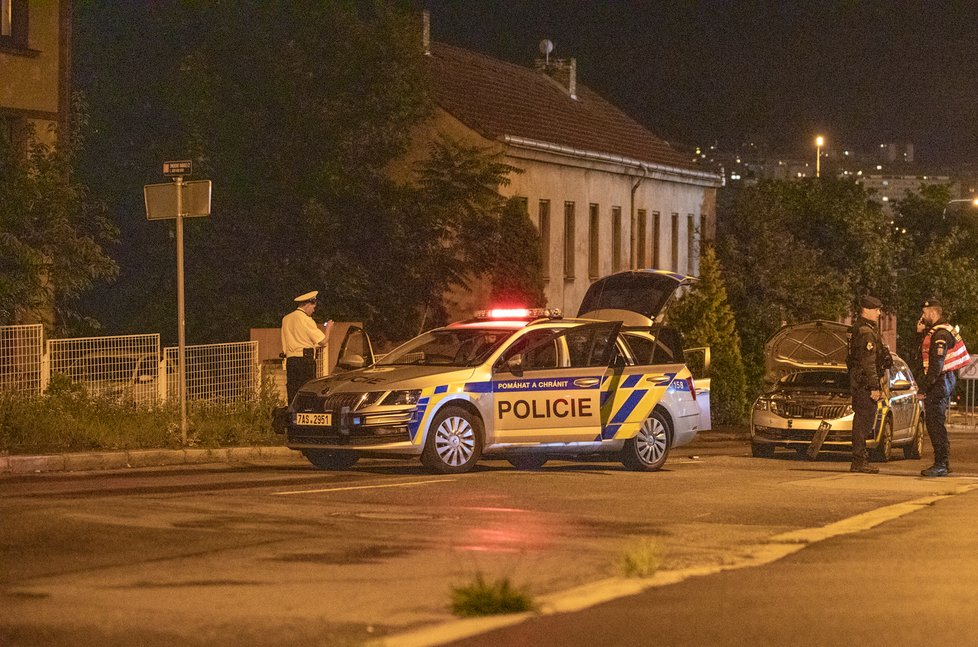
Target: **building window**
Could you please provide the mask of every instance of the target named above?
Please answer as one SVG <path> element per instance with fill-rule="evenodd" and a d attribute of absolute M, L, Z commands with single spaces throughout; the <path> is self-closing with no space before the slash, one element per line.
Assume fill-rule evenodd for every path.
<path fill-rule="evenodd" d="M 622 218 L 621 207 L 612 207 L 612 234 L 613 238 L 612 243 L 612 271 L 615 272 L 622 270 Z"/>
<path fill-rule="evenodd" d="M 565 202 L 564 209 L 564 274 L 566 279 L 573 279 L 575 274 L 575 202 Z"/>
<path fill-rule="evenodd" d="M 646 251 L 647 247 L 647 212 L 643 209 L 637 210 L 637 244 L 638 248 L 637 252 L 638 264 L 638 268 L 645 268 L 647 259 Z"/>
<path fill-rule="evenodd" d="M 695 256 L 695 217 L 693 214 L 689 214 L 687 218 L 687 273 L 691 275 L 695 274 L 694 262 Z"/>
<path fill-rule="evenodd" d="M 0 45 L 4 45 L 27 49 L 28 41 L 28 0 L 0 0 Z"/>
<path fill-rule="evenodd" d="M 589 278 L 594 279 L 600 277 L 599 258 L 600 241 L 599 230 L 599 208 L 597 204 L 589 204 L 589 243 L 588 268 Z"/>
<path fill-rule="evenodd" d="M 673 213 L 671 218 L 672 222 L 671 239 L 671 267 L 674 272 L 679 272 L 679 213 Z"/>
<path fill-rule="evenodd" d="M 657 269 L 660 268 L 660 250 L 661 228 L 661 216 L 659 212 L 653 212 L 653 226 L 652 249 L 652 267 Z"/>
<path fill-rule="evenodd" d="M 541 251 L 542 275 L 545 280 L 550 278 L 551 225 L 550 224 L 550 204 L 549 200 L 540 200 L 539 205 L 539 232 L 541 240 Z"/>

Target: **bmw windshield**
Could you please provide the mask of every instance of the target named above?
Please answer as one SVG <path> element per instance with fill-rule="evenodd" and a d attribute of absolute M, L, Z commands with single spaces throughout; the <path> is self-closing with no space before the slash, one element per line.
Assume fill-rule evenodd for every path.
<path fill-rule="evenodd" d="M 377 362 L 378 366 L 389 365 L 445 366 L 450 367 L 473 367 L 483 364 L 493 352 L 516 332 L 511 329 L 466 329 L 441 329 L 428 332 L 399 347 Z"/>

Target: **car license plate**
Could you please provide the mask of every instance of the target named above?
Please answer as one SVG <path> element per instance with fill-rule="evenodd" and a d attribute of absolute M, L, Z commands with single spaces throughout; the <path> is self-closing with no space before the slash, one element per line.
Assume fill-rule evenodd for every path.
<path fill-rule="evenodd" d="M 325 413 L 296 413 L 295 425 L 304 426 L 331 426 L 331 414 Z"/>

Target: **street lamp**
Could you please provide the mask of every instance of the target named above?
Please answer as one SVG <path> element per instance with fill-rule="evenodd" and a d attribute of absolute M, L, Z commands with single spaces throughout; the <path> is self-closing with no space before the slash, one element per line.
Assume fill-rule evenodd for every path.
<path fill-rule="evenodd" d="M 947 202 L 942 213 L 942 220 L 946 214 L 948 207 L 953 204 L 958 203 L 970 203 L 974 208 L 978 208 L 978 196 L 973 198 L 968 198 L 952 199 Z"/>
<path fill-rule="evenodd" d="M 821 149 L 824 144 L 824 137 L 820 135 L 816 137 L 815 141 L 817 149 L 816 164 L 816 178 L 820 177 L 820 165 Z"/>

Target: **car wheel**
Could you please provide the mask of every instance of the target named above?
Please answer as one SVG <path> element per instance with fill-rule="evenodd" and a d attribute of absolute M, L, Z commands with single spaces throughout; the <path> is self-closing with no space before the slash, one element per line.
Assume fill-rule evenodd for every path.
<path fill-rule="evenodd" d="M 665 462 L 671 447 L 672 439 L 672 433 L 668 423 L 663 414 L 658 411 L 654 410 L 651 416 L 644 421 L 638 434 L 626 442 L 621 452 L 621 461 L 629 469 L 640 471 L 655 471 L 660 469 Z"/>
<path fill-rule="evenodd" d="M 913 438 L 910 444 L 903 447 L 904 457 L 907 459 L 920 459 L 922 454 L 923 447 L 924 427 L 924 423 L 922 419 L 918 418 Z"/>
<path fill-rule="evenodd" d="M 542 467 L 548 460 L 548 456 L 541 454 L 527 454 L 509 457 L 506 459 L 512 466 L 519 470 L 536 470 Z"/>
<path fill-rule="evenodd" d="M 871 453 L 871 459 L 876 462 L 888 462 L 892 447 L 892 421 L 888 417 L 884 422 L 878 445 Z"/>
<path fill-rule="evenodd" d="M 301 451 L 304 456 L 318 469 L 325 470 L 338 470 L 349 469 L 358 461 L 359 457 L 356 453 L 349 451 L 331 451 L 315 449 L 306 449 Z"/>
<path fill-rule="evenodd" d="M 479 417 L 460 407 L 449 406 L 439 412 L 429 429 L 421 459 L 423 466 L 438 473 L 453 474 L 468 472 L 475 466 L 481 456 L 483 445 L 483 424 Z"/>
<path fill-rule="evenodd" d="M 755 443 L 751 442 L 751 452 L 753 457 L 772 458 L 775 453 L 775 445 L 764 443 Z"/>

